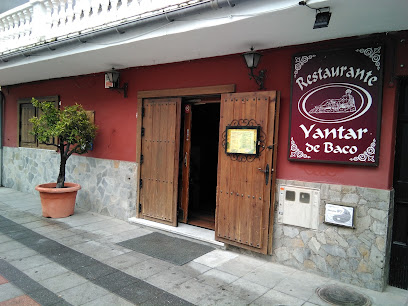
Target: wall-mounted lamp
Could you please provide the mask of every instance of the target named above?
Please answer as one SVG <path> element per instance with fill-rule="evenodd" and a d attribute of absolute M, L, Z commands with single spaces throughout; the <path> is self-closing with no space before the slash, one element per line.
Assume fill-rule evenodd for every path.
<path fill-rule="evenodd" d="M 243 54 L 247 67 L 250 69 L 249 77 L 254 79 L 255 81 L 259 86 L 259 90 L 260 90 L 264 89 L 264 82 L 265 74 L 266 70 L 260 70 L 259 75 L 255 75 L 253 70 L 258 66 L 260 59 L 263 55 L 255 51 L 253 47 L 251 47 L 251 51 L 248 52 Z"/>
<path fill-rule="evenodd" d="M 112 69 L 112 70 L 105 72 L 105 88 L 114 89 L 118 91 L 123 91 L 124 93 L 124 98 L 127 98 L 128 83 L 124 83 L 123 87 L 121 88 L 119 85 L 119 78 L 120 74 L 119 71 L 118 71 L 113 68 Z"/>
<path fill-rule="evenodd" d="M 306 1 L 300 1 L 298 5 L 305 6 L 316 11 L 316 14 L 315 21 L 313 29 L 319 28 L 328 27 L 329 22 L 331 17 L 330 7 L 317 8 L 313 8 L 307 5 Z"/>

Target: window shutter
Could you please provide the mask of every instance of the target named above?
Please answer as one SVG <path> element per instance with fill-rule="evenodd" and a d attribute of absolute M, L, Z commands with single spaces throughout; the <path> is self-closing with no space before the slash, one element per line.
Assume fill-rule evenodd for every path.
<path fill-rule="evenodd" d="M 24 147 L 36 147 L 44 149 L 49 149 L 54 150 L 56 146 L 50 145 L 39 144 L 35 136 L 31 135 L 29 131 L 32 131 L 32 124 L 28 121 L 34 116 L 41 117 L 41 111 L 35 108 L 31 103 L 31 98 L 26 98 L 18 101 L 19 109 L 19 123 L 18 127 L 19 129 L 18 133 L 19 141 L 19 146 Z M 37 97 L 36 99 L 39 101 L 49 101 L 54 102 L 55 106 L 59 109 L 59 96 L 47 96 L 45 97 Z M 55 137 L 54 141 L 50 140 L 50 142 L 57 144 L 57 140 Z"/>
<path fill-rule="evenodd" d="M 34 116 L 35 116 L 35 109 L 33 105 L 31 104 L 20 104 L 20 137 L 19 146 L 28 147 L 36 147 L 36 141 L 35 136 L 30 133 L 31 130 L 32 132 L 32 126 L 33 126 L 31 122 L 28 120 Z"/>

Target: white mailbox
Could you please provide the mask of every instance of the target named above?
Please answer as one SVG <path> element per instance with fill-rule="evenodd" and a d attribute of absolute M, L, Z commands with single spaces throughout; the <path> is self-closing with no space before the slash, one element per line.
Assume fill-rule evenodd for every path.
<path fill-rule="evenodd" d="M 316 189 L 301 187 L 281 185 L 279 189 L 278 223 L 279 223 L 313 229 L 318 229 L 319 221 L 320 190 Z"/>

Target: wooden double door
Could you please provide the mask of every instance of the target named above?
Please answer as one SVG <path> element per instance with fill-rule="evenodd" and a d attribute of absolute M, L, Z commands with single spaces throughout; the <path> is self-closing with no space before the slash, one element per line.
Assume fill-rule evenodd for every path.
<path fill-rule="evenodd" d="M 271 237 L 273 225 L 273 206 L 275 187 L 275 177 L 279 96 L 275 90 L 266 92 L 222 94 L 220 98 L 218 153 L 216 178 L 217 182 L 213 192 L 216 203 L 215 230 L 215 239 L 222 242 L 266 254 L 271 251 L 272 244 Z M 140 184 L 139 188 L 140 196 L 139 217 L 177 227 L 178 217 L 176 212 L 186 206 L 182 199 L 186 197 L 186 189 L 179 186 L 190 170 L 185 154 L 187 145 L 185 130 L 181 131 L 182 112 L 186 111 L 185 105 L 182 105 L 182 97 L 175 98 L 143 99 L 143 113 L 141 133 Z M 227 129 L 243 131 L 235 134 L 234 139 L 227 136 Z M 255 131 L 255 138 L 248 139 L 244 132 Z M 248 145 L 256 148 L 256 153 L 246 151 Z M 231 145 L 238 146 L 238 151 L 229 151 Z M 189 139 L 194 138 L 194 130 L 189 130 Z M 215 137 L 212 132 L 204 137 Z"/>

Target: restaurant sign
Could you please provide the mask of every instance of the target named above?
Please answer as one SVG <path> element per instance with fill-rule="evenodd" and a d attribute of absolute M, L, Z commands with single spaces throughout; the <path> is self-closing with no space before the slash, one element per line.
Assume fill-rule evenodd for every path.
<path fill-rule="evenodd" d="M 382 84 L 382 66 L 383 50 L 382 46 L 366 46 L 355 48 L 294 55 L 292 67 L 292 78 L 288 159 L 294 161 L 327 162 L 333 163 L 354 164 L 377 166 L 378 162 L 381 110 Z"/>

